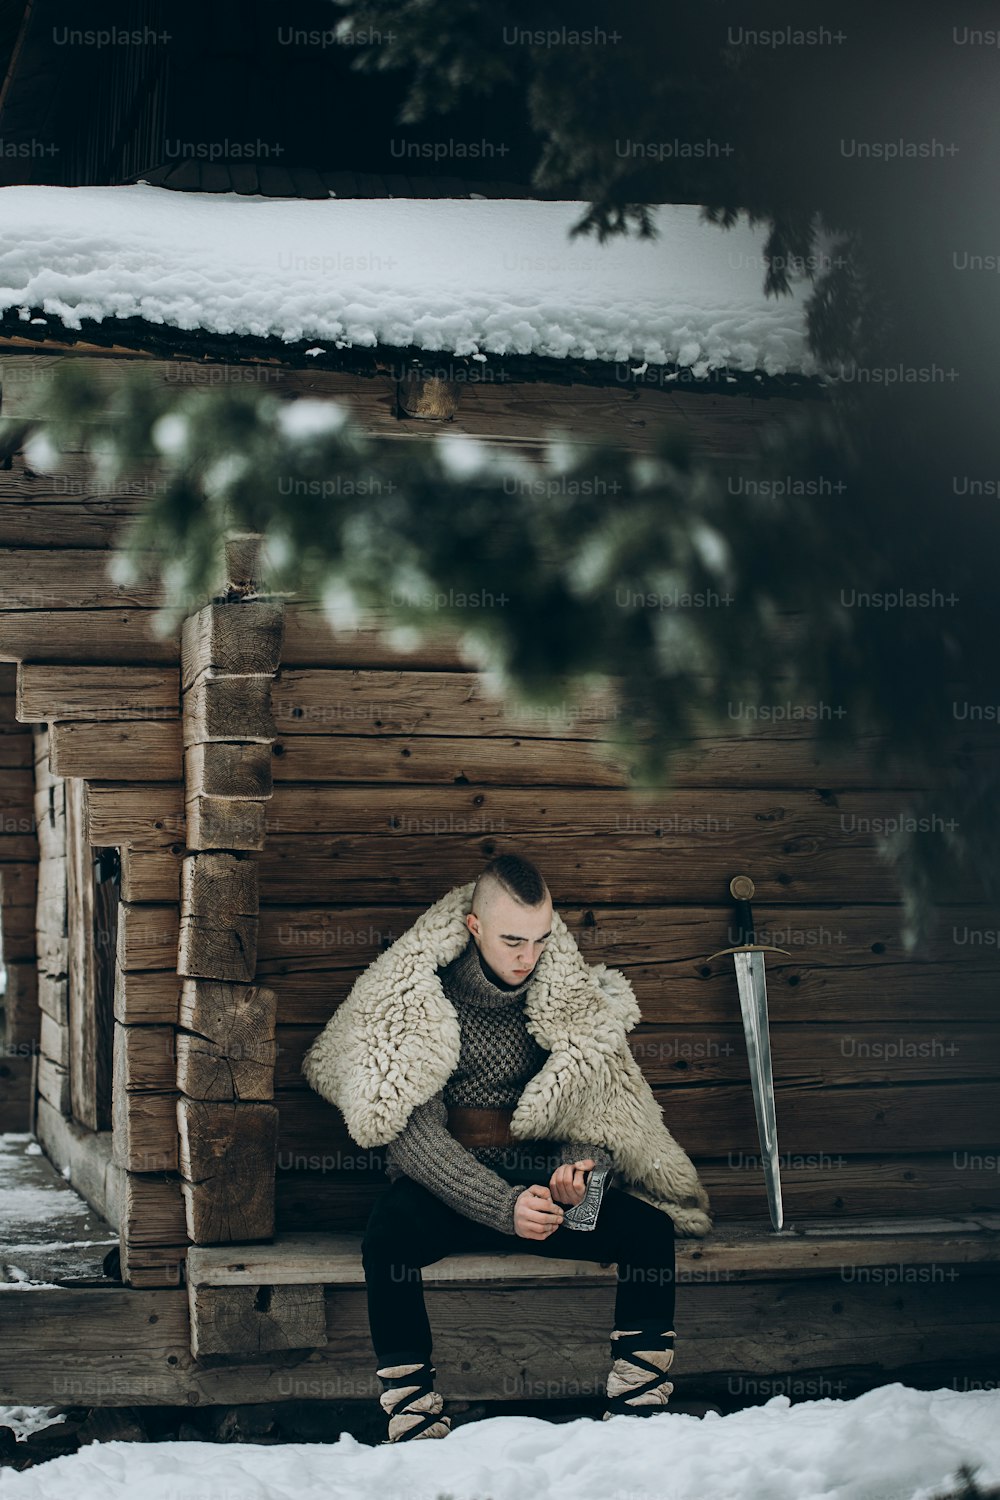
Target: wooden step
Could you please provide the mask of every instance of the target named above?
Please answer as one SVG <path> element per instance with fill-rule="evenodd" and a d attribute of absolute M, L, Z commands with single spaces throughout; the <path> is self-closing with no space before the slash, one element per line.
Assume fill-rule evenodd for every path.
<path fill-rule="evenodd" d="M 785 1226 L 779 1233 L 759 1221 L 729 1221 L 703 1240 L 677 1239 L 677 1281 L 696 1274 L 702 1280 L 709 1271 L 752 1276 L 770 1272 L 828 1272 L 845 1264 L 859 1265 L 1000 1262 L 1000 1214 L 985 1214 L 934 1218 L 819 1220 Z M 360 1254 L 360 1231 L 280 1235 L 272 1243 L 191 1247 L 188 1257 L 188 1275 L 191 1286 L 321 1285 L 345 1287 L 365 1284 Z M 512 1252 L 504 1255 L 454 1254 L 422 1269 L 423 1282 L 468 1285 L 500 1282 L 519 1285 L 570 1281 L 598 1285 L 616 1280 L 614 1266 L 592 1261 L 566 1260 Z"/>
<path fill-rule="evenodd" d="M 892 1220 L 815 1221 L 776 1232 L 758 1222 L 729 1222 L 703 1241 L 677 1241 L 677 1287 L 699 1283 L 730 1284 L 781 1279 L 795 1283 L 815 1277 L 897 1282 L 940 1273 L 960 1263 L 992 1276 L 1000 1255 L 1000 1214 L 963 1217 Z M 271 1243 L 190 1248 L 186 1262 L 193 1357 L 220 1355 L 250 1359 L 283 1350 L 328 1346 L 327 1289 L 339 1296 L 364 1288 L 360 1232 L 283 1235 Z M 536 1289 L 572 1288 L 576 1294 L 610 1290 L 617 1278 L 614 1264 L 542 1257 L 514 1252 L 507 1254 L 455 1254 L 422 1269 L 424 1284 L 441 1292 L 485 1287 L 508 1294 Z"/>

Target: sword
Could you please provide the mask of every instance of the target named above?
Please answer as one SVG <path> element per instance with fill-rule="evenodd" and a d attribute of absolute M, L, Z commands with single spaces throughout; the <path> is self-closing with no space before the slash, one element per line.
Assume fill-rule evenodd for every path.
<path fill-rule="evenodd" d="M 756 891 L 750 876 L 735 876 L 730 883 L 730 891 L 736 903 L 738 945 L 712 955 L 710 960 L 731 953 L 734 959 L 745 1036 L 750 1067 L 754 1106 L 764 1169 L 770 1216 L 773 1228 L 778 1232 L 782 1228 L 783 1216 L 772 1067 L 771 1060 L 764 961 L 763 954 L 768 951 L 789 953 L 783 949 L 756 943 L 750 901 Z"/>

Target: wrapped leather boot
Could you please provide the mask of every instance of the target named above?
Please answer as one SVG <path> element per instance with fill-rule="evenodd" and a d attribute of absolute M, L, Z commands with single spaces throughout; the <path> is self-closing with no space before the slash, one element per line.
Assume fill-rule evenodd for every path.
<path fill-rule="evenodd" d="M 673 1363 L 675 1330 L 663 1332 L 654 1329 L 616 1330 L 611 1333 L 611 1349 L 614 1360 L 607 1382 L 607 1406 L 602 1419 L 621 1414 L 645 1417 L 664 1410 L 674 1386 L 665 1376 Z"/>
<path fill-rule="evenodd" d="M 424 1438 L 442 1438 L 450 1432 L 450 1417 L 443 1414 L 443 1397 L 432 1388 L 436 1371 L 429 1362 L 385 1366 L 375 1371 L 383 1384 L 383 1391 L 379 1398 L 380 1404 L 389 1417 L 388 1441 L 393 1442 Z"/>

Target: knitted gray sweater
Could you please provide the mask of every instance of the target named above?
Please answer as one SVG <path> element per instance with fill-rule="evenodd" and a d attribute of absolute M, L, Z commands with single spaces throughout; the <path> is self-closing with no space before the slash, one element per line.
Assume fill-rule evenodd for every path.
<path fill-rule="evenodd" d="M 446 1128 L 448 1107 L 514 1108 L 527 1081 L 538 1072 L 548 1055 L 527 1030 L 523 1001 L 532 976 L 516 987 L 496 985 L 484 972 L 477 945 L 471 940 L 455 961 L 438 971 L 444 991 L 456 1009 L 461 1031 L 460 1060 L 444 1087 L 411 1114 L 403 1132 L 385 1148 L 386 1170 L 391 1181 L 403 1174 L 419 1182 L 463 1215 L 507 1234 L 514 1235 L 514 1205 L 526 1184 L 508 1182 L 493 1167 L 531 1169 L 544 1181 L 560 1163 L 591 1157 L 597 1165 L 613 1165 L 611 1154 L 598 1143 L 523 1141 L 512 1146 L 465 1148 Z"/>

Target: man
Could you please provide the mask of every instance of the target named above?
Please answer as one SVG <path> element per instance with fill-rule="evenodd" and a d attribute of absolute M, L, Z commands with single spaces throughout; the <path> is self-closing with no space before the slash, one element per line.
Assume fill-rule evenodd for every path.
<path fill-rule="evenodd" d="M 666 1377 L 673 1359 L 674 1235 L 709 1233 L 708 1198 L 691 1161 L 663 1124 L 661 1111 L 628 1047 L 626 1035 L 641 1014 L 626 978 L 603 965 L 588 966 L 558 914 L 539 870 L 526 859 L 507 854 L 490 861 L 475 883 L 451 890 L 365 971 L 307 1054 L 302 1068 L 311 1086 L 342 1110 L 351 1137 L 361 1146 L 385 1145 L 390 1186 L 372 1209 L 362 1245 L 371 1332 L 391 1441 L 447 1435 L 451 1423 L 433 1386 L 432 1345 L 419 1268 L 454 1252 L 524 1252 L 618 1264 L 618 1277 L 606 1416 L 661 1411 L 674 1387 Z M 564 1209 L 582 1201 L 595 1165 L 610 1167 L 623 1182 L 606 1190 L 593 1231 L 581 1234 L 563 1223 Z"/>

